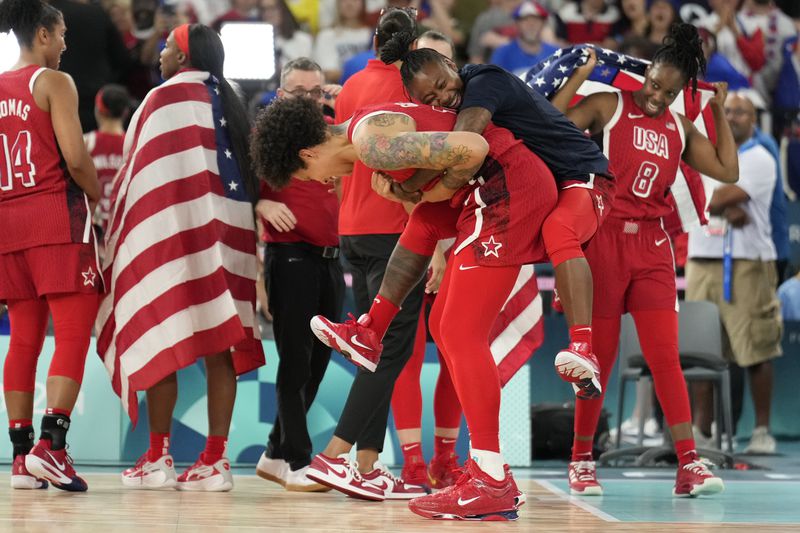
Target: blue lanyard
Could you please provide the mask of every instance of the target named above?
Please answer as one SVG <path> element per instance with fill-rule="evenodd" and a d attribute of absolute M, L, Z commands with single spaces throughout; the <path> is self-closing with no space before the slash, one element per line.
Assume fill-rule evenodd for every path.
<path fill-rule="evenodd" d="M 732 283 L 733 261 L 732 255 L 733 241 L 733 229 L 730 224 L 726 223 L 723 240 L 723 295 L 724 301 L 730 303 L 732 300 Z"/>

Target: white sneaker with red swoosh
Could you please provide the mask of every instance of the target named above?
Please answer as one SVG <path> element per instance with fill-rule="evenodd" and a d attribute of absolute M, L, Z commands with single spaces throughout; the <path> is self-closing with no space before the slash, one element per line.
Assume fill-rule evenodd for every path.
<path fill-rule="evenodd" d="M 336 458 L 332 458 L 318 453 L 313 459 L 306 473 L 307 478 L 332 488 L 352 497 L 372 501 L 381 501 L 385 499 L 384 491 L 366 481 L 358 471 L 358 466 L 356 462 L 350 462 L 348 454 L 343 454 Z"/>
<path fill-rule="evenodd" d="M 166 454 L 154 461 L 148 460 L 148 452 L 145 452 L 137 461 L 134 466 L 125 470 L 121 475 L 121 481 L 123 485 L 128 488 L 141 489 L 149 489 L 174 488 L 176 484 L 176 480 L 177 476 L 174 467 L 174 461 L 171 455 Z"/>
<path fill-rule="evenodd" d="M 229 492 L 233 487 L 233 479 L 230 467 L 230 463 L 228 459 L 224 457 L 218 461 L 212 464 L 205 463 L 201 457 L 178 478 L 176 489 L 184 491 Z"/>
<path fill-rule="evenodd" d="M 426 488 L 420 485 L 415 485 L 407 483 L 401 478 L 396 477 L 381 463 L 377 461 L 373 465 L 373 470 L 362 475 L 363 479 L 375 486 L 383 491 L 385 499 L 390 500 L 406 500 L 411 499 L 428 494 L 430 492 Z"/>

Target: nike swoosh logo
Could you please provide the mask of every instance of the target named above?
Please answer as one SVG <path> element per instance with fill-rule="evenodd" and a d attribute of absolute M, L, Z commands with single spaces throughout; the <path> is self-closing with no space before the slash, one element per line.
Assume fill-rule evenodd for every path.
<path fill-rule="evenodd" d="M 479 267 L 477 265 L 473 266 L 469 266 L 461 265 L 459 266 L 459 270 L 464 271 L 474 269 Z"/>
<path fill-rule="evenodd" d="M 628 118 L 631 119 L 643 118 L 645 116 L 642 114 L 636 114 L 628 113 Z"/>
<path fill-rule="evenodd" d="M 466 500 L 462 500 L 462 498 L 458 498 L 458 505 L 460 506 L 464 506 L 480 498 L 480 496 L 477 496 Z"/>
<path fill-rule="evenodd" d="M 449 444 L 457 442 L 457 439 L 442 439 L 442 443 L 447 444 Z"/>
<path fill-rule="evenodd" d="M 51 458 L 53 462 L 62 472 L 65 471 L 65 465 L 56 460 L 55 458 L 49 451 L 45 450 L 45 452 Z"/>
<path fill-rule="evenodd" d="M 336 466 L 329 463 L 326 463 L 326 465 L 329 471 L 330 471 L 338 477 L 343 478 L 341 479 L 346 479 L 348 475 L 348 473 L 346 469 L 340 470 L 336 468 Z"/>
<path fill-rule="evenodd" d="M 664 239 L 656 240 L 655 242 L 656 246 L 661 246 L 665 241 L 666 243 L 667 238 L 662 238 Z"/>
<path fill-rule="evenodd" d="M 353 335 L 350 340 L 351 343 L 356 345 L 357 346 L 369 351 L 373 350 L 369 347 L 359 342 L 357 338 L 357 335 Z"/>
<path fill-rule="evenodd" d="M 384 481 L 383 481 L 379 484 L 370 481 L 369 483 L 380 490 L 386 491 L 384 490 L 388 489 L 388 484 Z"/>

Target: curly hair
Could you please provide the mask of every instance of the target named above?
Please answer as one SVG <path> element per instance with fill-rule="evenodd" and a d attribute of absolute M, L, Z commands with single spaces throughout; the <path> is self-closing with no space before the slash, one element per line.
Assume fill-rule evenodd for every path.
<path fill-rule="evenodd" d="M 306 98 L 278 98 L 257 115 L 250 143 L 250 153 L 255 173 L 276 191 L 288 185 L 293 174 L 306 167 L 299 154 L 300 150 L 322 144 L 326 140 L 328 127 L 320 107 L 314 100 Z"/>

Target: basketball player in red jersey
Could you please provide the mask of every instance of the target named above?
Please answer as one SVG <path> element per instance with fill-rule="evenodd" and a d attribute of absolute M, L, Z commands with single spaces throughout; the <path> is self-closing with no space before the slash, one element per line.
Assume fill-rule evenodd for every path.
<path fill-rule="evenodd" d="M 738 180 L 737 148 L 722 110 L 727 90 L 726 84 L 716 84 L 716 93 L 710 103 L 718 136 L 716 147 L 683 116 L 670 110 L 669 106 L 690 81 L 695 91 L 698 72 L 706 68 L 697 29 L 687 23 L 673 26 L 646 72 L 643 89 L 631 92 L 592 94 L 567 111 L 567 104 L 591 71 L 594 61 L 579 69 L 552 101 L 580 128 L 601 136 L 604 152 L 614 166 L 618 180 L 617 196 L 609 218 L 586 250 L 598 296 L 594 301 L 595 347 L 604 389 L 616 357 L 621 315 L 628 311 L 633 315 L 643 352 L 653 377 L 657 394 L 671 432 L 679 463 L 674 494 L 681 497 L 715 493 L 723 490 L 723 481 L 712 475 L 696 454 L 688 396 L 679 360 L 677 298 L 671 241 L 662 226 L 662 218 L 672 210 L 665 197 L 676 176 L 681 158 L 701 173 L 723 182 L 732 183 Z M 568 472 L 571 491 L 578 494 L 602 494 L 591 453 L 593 438 L 603 399 L 581 399 L 576 405 L 574 446 Z"/>
<path fill-rule="evenodd" d="M 6 0 L 0 4 L 0 32 L 14 32 L 21 48 L 18 62 L 0 77 L 0 225 L 0 300 L 7 302 L 11 327 L 10 347 L 5 360 L 3 380 L 14 457 L 11 484 L 16 489 L 46 488 L 48 482 L 66 491 L 87 491 L 87 483 L 76 474 L 66 450 L 66 434 L 70 424 L 70 414 L 79 393 L 92 327 L 103 282 L 98 266 L 89 202 L 95 203 L 101 195 L 95 169 L 82 140 L 77 91 L 69 75 L 56 71 L 65 47 L 64 36 L 66 29 L 61 12 L 40 0 Z M 43 417 L 39 442 L 34 446 L 32 421 L 36 368 L 50 314 L 53 318 L 56 346 L 47 380 L 47 408 Z"/>
<path fill-rule="evenodd" d="M 438 239 L 455 236 L 457 240 L 428 323 L 446 361 L 469 426 L 472 449 L 463 481 L 434 495 L 413 499 L 409 508 L 424 517 L 479 520 L 515 520 L 521 496 L 499 450 L 500 379 L 488 343 L 490 330 L 518 276 L 520 265 L 541 261 L 546 255 L 540 229 L 558 199 L 554 179 L 544 163 L 503 128 L 488 127 L 484 134 L 446 131 L 456 122 L 454 111 L 409 103 L 387 104 L 359 110 L 348 123 L 327 128 L 313 106 L 299 102 L 276 102 L 258 117 L 251 148 L 257 171 L 274 187 L 280 187 L 291 177 L 328 181 L 331 174 L 347 174 L 357 159 L 369 167 L 391 172 L 393 179 L 401 182 L 411 176 L 414 168 L 446 170 L 441 180 L 425 195 L 428 201 L 415 208 L 398 244 L 408 249 L 431 256 Z M 353 475 L 345 457 L 332 457 L 317 454 L 307 475 L 316 481 L 342 490 L 341 477 Z M 347 483 L 348 494 L 369 499 L 368 488 Z M 323 341 L 341 351 L 344 340 L 331 335 Z M 473 186 L 461 188 L 476 172 L 480 177 Z M 485 163 L 478 166 L 487 150 L 486 141 L 490 143 Z"/>
<path fill-rule="evenodd" d="M 101 197 L 94 215 L 94 223 L 99 232 L 98 240 L 102 243 L 102 236 L 105 232 L 109 216 L 113 179 L 122 164 L 123 145 L 125 132 L 124 124 L 130 109 L 130 95 L 125 87 L 114 84 L 109 84 L 101 88 L 95 96 L 95 117 L 99 128 L 84 135 L 84 140 L 95 165 L 101 189 Z"/>

